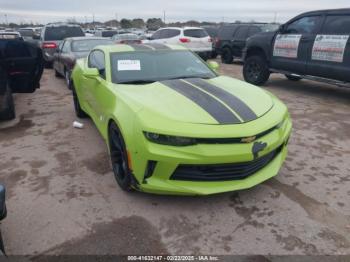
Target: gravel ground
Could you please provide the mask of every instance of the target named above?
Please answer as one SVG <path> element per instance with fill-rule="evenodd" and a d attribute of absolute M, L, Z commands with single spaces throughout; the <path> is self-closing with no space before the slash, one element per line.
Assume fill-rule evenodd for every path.
<path fill-rule="evenodd" d="M 20 255 L 61 254 L 212 254 L 220 255 L 237 254 L 283 255 L 288 254 L 350 254 L 350 116 L 350 90 L 308 81 L 292 82 L 279 75 L 273 76 L 264 88 L 275 94 L 288 105 L 293 119 L 294 129 L 290 142 L 289 155 L 278 176 L 249 190 L 206 197 L 174 197 L 122 192 L 117 186 L 112 174 L 106 147 L 98 132 L 90 120 L 84 120 L 84 129 L 74 129 L 71 124 L 75 119 L 70 91 L 65 86 L 64 80 L 55 78 L 52 70 L 45 70 L 42 80 L 42 88 L 33 94 L 20 94 L 15 97 L 18 118 L 14 121 L 0 124 L 0 182 L 7 186 L 8 217 L 1 225 L 7 253 Z M 236 63 L 232 65 L 222 65 L 221 73 L 242 79 L 242 64 Z"/>

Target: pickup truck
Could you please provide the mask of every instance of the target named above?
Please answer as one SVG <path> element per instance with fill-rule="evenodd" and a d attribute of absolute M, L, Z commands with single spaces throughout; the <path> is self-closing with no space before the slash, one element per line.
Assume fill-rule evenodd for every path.
<path fill-rule="evenodd" d="M 15 109 L 13 97 L 12 93 L 33 93 L 36 89 L 40 87 L 40 79 L 42 75 L 44 66 L 42 53 L 41 49 L 33 44 L 18 40 L 0 39 L 0 120 L 10 120 L 15 118 Z"/>
<path fill-rule="evenodd" d="M 284 74 L 289 80 L 294 81 L 305 79 L 324 82 L 341 86 L 350 86 L 350 9 L 334 9 L 308 12 L 300 15 L 281 25 L 277 31 L 257 34 L 249 38 L 243 52 L 244 65 L 243 70 L 244 79 L 248 82 L 257 85 L 262 85 L 267 82 L 271 73 L 277 73 Z"/>

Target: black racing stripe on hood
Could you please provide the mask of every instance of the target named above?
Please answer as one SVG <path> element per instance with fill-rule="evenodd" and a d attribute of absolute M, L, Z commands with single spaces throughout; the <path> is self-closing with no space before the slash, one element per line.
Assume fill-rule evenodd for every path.
<path fill-rule="evenodd" d="M 150 47 L 142 44 L 129 44 L 129 46 L 130 46 L 136 51 L 150 50 L 154 50 Z"/>
<path fill-rule="evenodd" d="M 155 49 L 156 50 L 169 50 L 172 49 L 167 46 L 163 44 L 157 43 L 147 43 L 147 46 L 149 46 Z"/>
<path fill-rule="evenodd" d="M 226 107 L 219 101 L 214 98 L 201 90 L 183 81 L 179 80 L 167 80 L 159 82 L 176 91 L 182 95 L 186 97 L 195 103 L 199 106 L 215 119 L 219 124 L 237 124 L 242 122 Z"/>
<path fill-rule="evenodd" d="M 245 103 L 237 97 L 231 93 L 225 90 L 202 79 L 196 78 L 194 79 L 186 79 L 188 82 L 202 89 L 216 97 L 223 102 L 228 106 L 235 112 L 246 122 L 254 120 L 258 118 L 256 114 Z"/>

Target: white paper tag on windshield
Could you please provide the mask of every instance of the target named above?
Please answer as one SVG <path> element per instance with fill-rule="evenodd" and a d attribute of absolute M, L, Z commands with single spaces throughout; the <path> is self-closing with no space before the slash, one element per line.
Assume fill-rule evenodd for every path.
<path fill-rule="evenodd" d="M 140 71 L 141 69 L 141 67 L 140 60 L 118 60 L 118 71 Z"/>

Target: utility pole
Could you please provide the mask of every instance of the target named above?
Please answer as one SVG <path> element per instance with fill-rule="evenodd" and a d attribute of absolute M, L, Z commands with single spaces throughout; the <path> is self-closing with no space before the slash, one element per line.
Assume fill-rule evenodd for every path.
<path fill-rule="evenodd" d="M 95 14 L 93 14 L 93 22 L 92 20 L 93 29 L 95 29 Z"/>
<path fill-rule="evenodd" d="M 164 9 L 163 14 L 163 21 L 165 25 L 166 23 L 166 12 Z"/>
<path fill-rule="evenodd" d="M 277 12 L 274 12 L 274 23 L 276 23 L 277 19 Z"/>
<path fill-rule="evenodd" d="M 8 19 L 7 14 L 4 14 L 5 18 L 5 22 L 8 27 Z"/>

